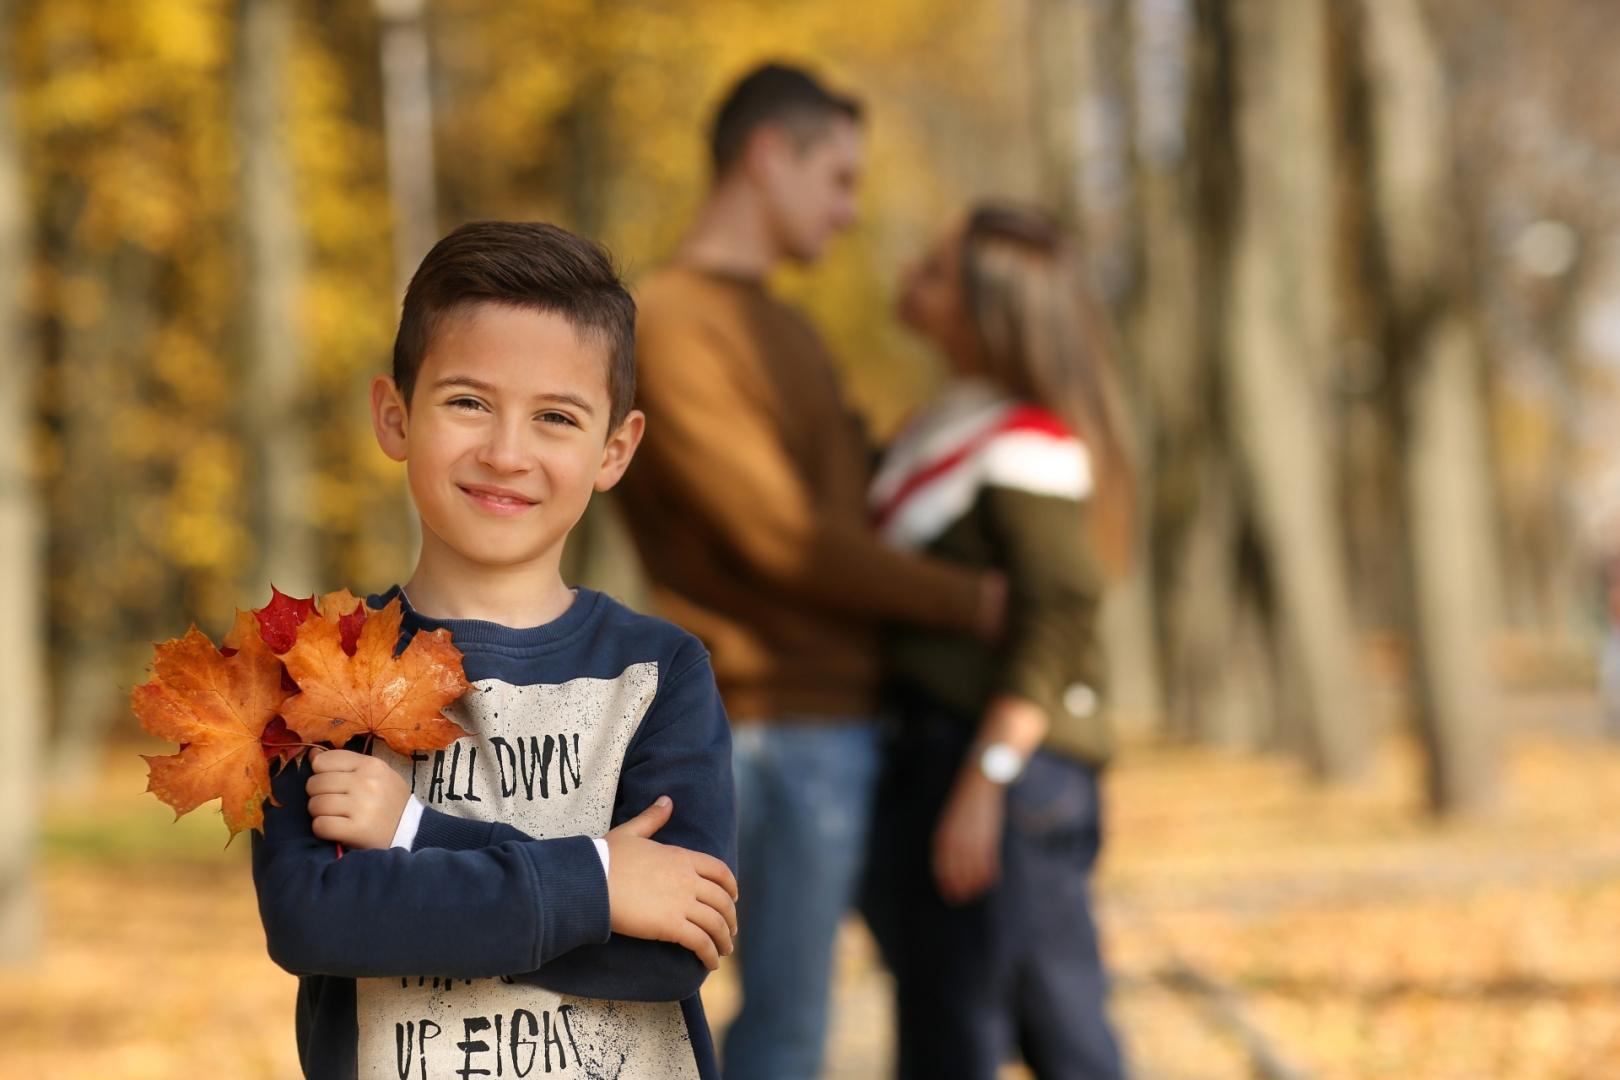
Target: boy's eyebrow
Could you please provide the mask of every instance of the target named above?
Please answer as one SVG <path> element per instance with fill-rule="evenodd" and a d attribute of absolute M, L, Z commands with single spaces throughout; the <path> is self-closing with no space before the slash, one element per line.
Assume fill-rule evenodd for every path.
<path fill-rule="evenodd" d="M 497 388 L 493 385 L 468 376 L 453 375 L 437 380 L 433 385 L 434 389 L 444 388 L 454 386 L 459 386 L 490 393 L 496 392 Z"/>
<path fill-rule="evenodd" d="M 433 388 L 462 387 L 486 393 L 496 393 L 498 388 L 493 385 L 469 376 L 459 375 L 452 375 L 438 380 L 433 384 Z M 595 410 L 587 400 L 576 395 L 564 392 L 556 392 L 537 395 L 542 399 L 553 402 L 571 405 L 590 415 L 594 415 Z"/>

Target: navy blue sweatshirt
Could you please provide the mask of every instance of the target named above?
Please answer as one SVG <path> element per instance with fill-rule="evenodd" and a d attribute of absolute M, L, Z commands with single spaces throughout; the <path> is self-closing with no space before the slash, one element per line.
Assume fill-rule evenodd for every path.
<path fill-rule="evenodd" d="M 349 851 L 339 860 L 333 845 L 314 837 L 307 805 L 308 765 L 281 770 L 254 846 L 254 878 L 271 958 L 300 977 L 296 1035 L 308 1080 L 461 1080 L 534 1076 L 719 1078 L 698 991 L 708 971 L 685 947 L 610 934 L 606 877 L 591 839 L 643 811 L 661 794 L 674 799 L 674 817 L 655 838 L 736 864 L 736 824 L 729 730 L 705 650 L 693 636 L 582 587 L 568 612 L 545 626 L 519 630 L 475 620 L 432 620 L 406 609 L 404 633 L 447 627 L 473 687 L 446 713 L 473 734 L 444 751 L 401 756 L 384 747 L 373 751 L 398 771 L 427 806 L 412 849 Z M 398 588 L 368 601 L 375 608 L 399 594 Z"/>

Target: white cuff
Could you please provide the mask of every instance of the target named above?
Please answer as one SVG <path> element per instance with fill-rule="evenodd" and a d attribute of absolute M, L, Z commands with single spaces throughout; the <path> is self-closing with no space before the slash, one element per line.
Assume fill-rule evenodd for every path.
<path fill-rule="evenodd" d="M 424 805 L 413 793 L 403 811 L 389 848 L 402 848 L 408 851 L 413 845 L 425 809 Z"/>
<path fill-rule="evenodd" d="M 593 842 L 602 865 L 605 878 L 608 874 L 610 863 L 610 851 L 605 839 L 599 838 L 594 838 Z"/>

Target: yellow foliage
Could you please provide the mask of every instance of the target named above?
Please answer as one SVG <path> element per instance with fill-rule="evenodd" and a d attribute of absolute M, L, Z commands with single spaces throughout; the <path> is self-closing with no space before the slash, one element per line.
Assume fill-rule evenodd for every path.
<path fill-rule="evenodd" d="M 244 422 L 246 307 L 236 91 L 239 5 L 231 0 L 32 0 L 20 7 L 16 32 L 21 129 L 39 226 L 38 308 L 44 348 L 42 462 L 51 491 L 57 638 L 66 648 L 167 635 L 190 618 L 218 628 L 242 600 L 257 600 L 256 472 Z M 803 62 L 867 101 L 872 140 L 866 226 L 837 244 L 820 268 L 782 274 L 779 286 L 823 325 L 845 367 L 850 398 L 880 432 L 891 427 L 937 378 L 932 361 L 890 318 L 896 271 L 956 207 L 975 194 L 1027 194 L 1032 185 L 1025 7 L 977 0 L 438 0 L 430 5 L 442 228 L 476 216 L 553 219 L 604 240 L 634 278 L 671 251 L 709 180 L 704 133 L 717 99 L 747 68 L 772 57 Z M 365 411 L 365 382 L 388 365 L 397 314 L 375 15 L 370 0 L 294 0 L 295 42 L 283 75 L 284 142 L 306 248 L 297 322 L 305 362 L 303 399 L 312 436 L 309 516 L 324 536 L 323 571 L 332 584 L 379 588 L 406 571 L 410 542 L 400 469 L 375 450 Z"/>

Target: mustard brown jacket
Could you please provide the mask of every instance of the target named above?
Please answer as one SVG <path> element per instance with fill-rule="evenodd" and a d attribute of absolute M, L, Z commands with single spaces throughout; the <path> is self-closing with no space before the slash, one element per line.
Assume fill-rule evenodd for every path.
<path fill-rule="evenodd" d="M 646 437 L 622 484 L 625 513 L 653 584 L 658 612 L 698 636 L 708 648 L 725 707 L 734 720 L 861 715 L 875 708 L 880 673 L 879 623 L 890 622 L 966 633 L 975 624 L 979 576 L 965 567 L 888 550 L 872 534 L 865 505 L 869 458 L 860 427 L 843 404 L 830 355 L 807 322 L 757 282 L 669 266 L 650 275 L 638 288 L 638 405 L 648 416 Z"/>

